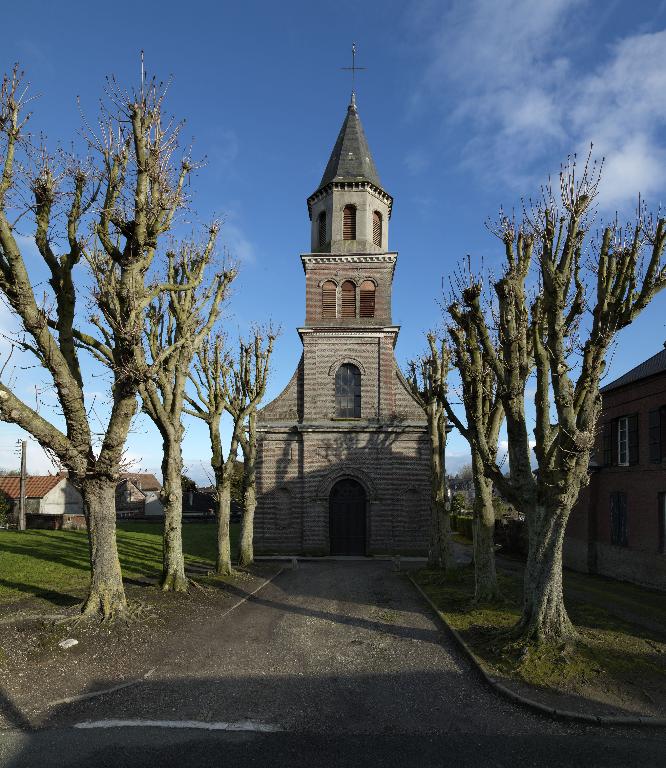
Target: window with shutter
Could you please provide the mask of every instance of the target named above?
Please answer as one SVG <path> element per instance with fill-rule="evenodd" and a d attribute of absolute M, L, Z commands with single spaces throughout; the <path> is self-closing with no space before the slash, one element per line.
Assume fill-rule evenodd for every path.
<path fill-rule="evenodd" d="M 381 247 L 382 243 L 382 217 L 380 213 L 374 210 L 373 215 L 373 244 L 376 246 Z"/>
<path fill-rule="evenodd" d="M 341 287 L 341 316 L 344 318 L 351 318 L 356 317 L 356 285 L 351 281 L 344 281 Z"/>
<path fill-rule="evenodd" d="M 659 410 L 654 410 L 649 412 L 649 430 L 648 434 L 649 452 L 649 461 L 652 463 L 659 463 L 661 460 L 661 414 Z"/>
<path fill-rule="evenodd" d="M 375 284 L 370 280 L 366 280 L 361 283 L 360 290 L 360 317 L 373 318 L 375 313 Z"/>
<path fill-rule="evenodd" d="M 658 551 L 662 554 L 666 554 L 666 492 L 662 492 L 658 494 Z"/>
<path fill-rule="evenodd" d="M 337 314 L 336 309 L 336 293 L 337 287 L 334 281 L 326 281 L 322 286 L 322 317 L 329 318 L 335 318 Z"/>
<path fill-rule="evenodd" d="M 343 210 L 343 240 L 356 240 L 356 207 L 352 205 L 346 205 Z"/>
<path fill-rule="evenodd" d="M 660 430 L 661 452 L 661 458 L 666 460 L 666 405 L 660 409 Z"/>
<path fill-rule="evenodd" d="M 336 410 L 336 417 L 341 418 L 360 418 L 361 414 L 361 375 L 359 369 L 354 365 L 349 363 L 345 363 L 336 371 L 335 384 Z"/>
<path fill-rule="evenodd" d="M 602 466 L 610 466 L 612 462 L 612 453 L 611 430 L 611 422 L 607 422 L 602 425 Z"/>
<path fill-rule="evenodd" d="M 638 414 L 634 414 L 627 417 L 628 433 L 628 465 L 635 465 L 639 463 L 639 446 L 638 423 Z"/>
<path fill-rule="evenodd" d="M 327 241 L 326 234 L 326 226 L 327 222 L 326 218 L 326 212 L 322 211 L 318 217 L 318 244 L 320 248 L 324 247 Z"/>

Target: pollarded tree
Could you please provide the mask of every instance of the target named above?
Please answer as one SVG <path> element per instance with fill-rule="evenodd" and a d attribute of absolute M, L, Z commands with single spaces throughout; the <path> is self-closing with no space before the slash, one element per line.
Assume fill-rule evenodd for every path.
<path fill-rule="evenodd" d="M 162 497 L 165 513 L 163 539 L 163 569 L 161 582 L 163 590 L 186 591 L 188 583 L 185 573 L 182 540 L 183 461 L 181 445 L 184 431 L 182 421 L 185 390 L 194 356 L 206 339 L 218 317 L 228 286 L 235 276 L 234 269 L 219 271 L 209 283 L 204 280 L 213 255 L 218 232 L 217 225 L 209 229 L 207 241 L 202 247 L 192 243 L 183 244 L 177 253 L 169 252 L 166 284 L 175 288 L 155 299 L 148 311 L 145 334 L 152 374 L 140 388 L 144 409 L 159 430 L 163 443 L 162 473 L 163 477 Z M 162 351 L 174 347 L 174 353 L 163 359 Z"/>
<path fill-rule="evenodd" d="M 526 212 L 520 227 L 503 217 L 497 230 L 504 243 L 506 261 L 502 276 L 494 284 L 498 310 L 498 349 L 493 342 L 494 320 L 481 307 L 481 284 L 477 282 L 464 290 L 452 314 L 466 318 L 474 328 L 486 365 L 492 369 L 506 416 L 510 470 L 508 478 L 502 472 L 482 431 L 473 432 L 486 471 L 504 497 L 526 516 L 529 532 L 529 551 L 525 574 L 522 614 L 514 632 L 525 641 L 561 642 L 577 635 L 564 606 L 562 590 L 562 547 L 566 524 L 575 501 L 588 478 L 588 467 L 601 407 L 600 384 L 608 349 L 619 330 L 630 324 L 666 284 L 666 266 L 663 261 L 666 238 L 666 220 L 653 220 L 640 204 L 635 222 L 624 230 L 616 223 L 604 227 L 599 236 L 589 234 L 589 214 L 600 183 L 600 168 L 588 160 L 580 178 L 576 177 L 575 161 L 561 170 L 559 199 L 547 188 L 541 201 Z M 534 450 L 530 447 L 529 422 L 525 407 L 525 383 L 533 367 L 536 376 Z M 526 280 L 534 263 L 539 283 L 534 299 L 529 301 Z M 537 472 L 532 471 L 531 457 L 536 456 Z M 583 275 L 594 285 L 588 290 Z"/>
<path fill-rule="evenodd" d="M 445 459 L 447 435 L 447 421 L 444 404 L 447 386 L 446 382 L 449 369 L 450 352 L 444 340 L 439 343 L 434 333 L 428 333 L 427 338 L 430 351 L 416 360 L 409 362 L 406 380 L 412 392 L 418 400 L 427 417 L 431 449 L 431 518 L 428 563 L 429 567 L 450 570 L 454 565 L 451 536 L 450 511 L 447 501 L 447 493 Z"/>
<path fill-rule="evenodd" d="M 207 424 L 211 448 L 211 465 L 215 482 L 217 509 L 217 545 L 216 572 L 221 575 L 229 575 L 233 573 L 231 557 L 230 532 L 231 490 L 239 443 L 239 435 L 244 425 L 234 419 L 228 454 L 225 460 L 220 429 L 223 415 L 226 411 L 230 395 L 229 384 L 232 362 L 225 350 L 225 337 L 218 333 L 208 337 L 198 351 L 195 363 L 190 373 L 190 380 L 195 390 L 196 396 L 184 395 L 188 406 L 184 409 L 187 414 L 197 417 Z"/>
<path fill-rule="evenodd" d="M 226 406 L 235 424 L 241 425 L 237 432 L 244 459 L 243 466 L 243 512 L 239 553 L 239 564 L 244 567 L 252 564 L 254 557 L 253 537 L 254 529 L 254 515 L 256 507 L 256 423 L 257 407 L 265 393 L 275 333 L 270 330 L 264 334 L 261 330 L 256 329 L 251 342 L 240 342 L 238 357 L 234 360 L 230 370 L 229 395 Z"/>
<path fill-rule="evenodd" d="M 170 231 L 176 213 L 185 204 L 183 186 L 192 168 L 189 159 L 175 160 L 179 127 L 162 120 L 164 92 L 156 83 L 142 83 L 138 92 L 125 93 L 110 80 L 107 105 L 102 112 L 99 137 L 89 136 L 91 160 L 65 162 L 60 172 L 46 152 L 32 152 L 25 130 L 25 91 L 17 71 L 3 80 L 0 96 L 0 134 L 3 140 L 0 177 L 0 290 L 25 331 L 19 345 L 32 354 L 51 379 L 62 414 L 63 430 L 48 421 L 7 383 L 0 383 L 0 419 L 20 425 L 61 462 L 82 492 L 87 512 L 92 577 L 83 613 L 111 617 L 127 608 L 115 538 L 115 491 L 124 444 L 137 407 L 137 391 L 146 374 L 142 337 L 145 311 L 165 287 L 148 279 L 162 237 Z M 83 344 L 103 361 L 113 359 L 110 414 L 99 447 L 88 420 L 79 348 Z M 32 221 L 35 243 L 50 274 L 51 297 L 41 303 L 33 286 L 41 283 L 28 275 L 25 240 L 17 236 L 17 224 Z M 96 313 L 89 333 L 74 326 L 85 319 L 78 315 L 74 273 L 82 258 L 93 266 Z"/>
<path fill-rule="evenodd" d="M 462 399 L 465 411 L 466 425 L 459 419 L 453 410 L 448 399 L 444 398 L 443 404 L 449 418 L 469 443 L 472 457 L 471 471 L 475 494 L 473 507 L 474 533 L 475 602 L 493 602 L 501 597 L 496 573 L 494 543 L 495 514 L 493 502 L 493 482 L 486 474 L 474 434 L 482 434 L 492 459 L 496 462 L 499 432 L 503 419 L 503 410 L 493 370 L 485 363 L 474 325 L 470 322 L 469 317 L 451 307 L 453 321 L 448 330 L 452 341 L 454 364 L 460 374 Z"/>

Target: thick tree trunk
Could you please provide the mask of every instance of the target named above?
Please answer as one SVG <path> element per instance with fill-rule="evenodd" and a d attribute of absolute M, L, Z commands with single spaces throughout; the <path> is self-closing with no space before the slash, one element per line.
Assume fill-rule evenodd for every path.
<path fill-rule="evenodd" d="M 88 596 L 82 608 L 83 615 L 101 615 L 103 619 L 110 619 L 125 612 L 127 608 L 116 541 L 115 481 L 105 478 L 88 479 L 80 485 L 87 512 L 91 566 L 91 581 Z"/>
<path fill-rule="evenodd" d="M 231 480 L 229 476 L 230 472 L 226 472 L 224 477 L 217 481 L 218 509 L 217 516 L 217 548 L 216 571 L 218 575 L 231 575 L 233 571 L 231 559 L 230 528 L 230 512 Z"/>
<path fill-rule="evenodd" d="M 474 602 L 491 602 L 498 601 L 501 597 L 496 571 L 494 547 L 494 538 L 495 516 L 492 493 L 492 482 L 483 475 L 483 465 L 480 455 L 472 447 L 472 464 L 475 495 L 473 508 L 474 516 L 474 548 L 475 588 Z"/>
<path fill-rule="evenodd" d="M 248 417 L 248 437 L 244 452 L 244 508 L 243 512 L 239 559 L 239 565 L 246 567 L 252 564 L 254 560 L 253 538 L 254 528 L 254 519 L 256 504 L 256 411 L 251 411 Z"/>
<path fill-rule="evenodd" d="M 562 548 L 565 529 L 570 510 L 565 508 L 550 511 L 544 506 L 538 506 L 528 520 L 530 535 L 528 558 L 525 571 L 523 605 L 522 615 L 514 630 L 514 634 L 526 642 L 549 643 L 553 644 L 574 640 L 577 636 L 576 631 L 568 616 L 564 603 L 562 577 Z"/>
<path fill-rule="evenodd" d="M 446 443 L 446 424 L 442 407 L 434 400 L 426 407 L 431 447 L 431 540 L 429 549 L 428 564 L 430 568 L 440 568 L 447 571 L 453 568 L 455 564 L 453 553 L 450 520 L 450 513 L 446 496 L 446 484 L 444 454 Z"/>
<path fill-rule="evenodd" d="M 164 440 L 163 445 L 164 454 L 162 463 L 163 479 L 162 500 L 164 507 L 163 556 L 163 568 L 161 584 L 163 590 L 185 592 L 188 588 L 188 582 L 185 572 L 182 539 L 182 459 L 180 439 L 174 436 Z"/>

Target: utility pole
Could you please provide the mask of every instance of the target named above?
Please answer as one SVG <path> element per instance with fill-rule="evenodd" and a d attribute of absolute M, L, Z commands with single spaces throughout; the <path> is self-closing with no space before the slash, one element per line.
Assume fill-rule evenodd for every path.
<path fill-rule="evenodd" d="M 26 467 L 27 441 L 23 440 L 21 444 L 21 469 L 20 476 L 19 499 L 19 506 L 18 529 L 23 532 L 26 528 L 26 511 L 25 507 L 26 501 Z"/>

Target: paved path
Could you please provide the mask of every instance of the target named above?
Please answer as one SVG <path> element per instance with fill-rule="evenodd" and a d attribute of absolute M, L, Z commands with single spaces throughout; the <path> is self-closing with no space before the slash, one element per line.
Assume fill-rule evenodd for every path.
<path fill-rule="evenodd" d="M 49 713 L 38 732 L 0 736 L 0 764 L 14 766 L 195 765 L 199 766 L 296 765 L 496 766 L 539 765 L 633 766 L 662 764 L 666 750 L 666 733 L 651 731 L 616 731 L 552 722 L 519 708 L 486 689 L 437 624 L 410 584 L 385 561 L 302 563 L 296 571 L 288 570 L 225 619 L 192 626 L 190 649 L 186 654 L 176 644 L 150 678 L 140 685 L 88 701 L 62 706 Z M 236 731 L 149 727 L 80 728 L 110 721 L 150 721 L 172 726 L 191 720 L 193 724 L 240 728 Z"/>

